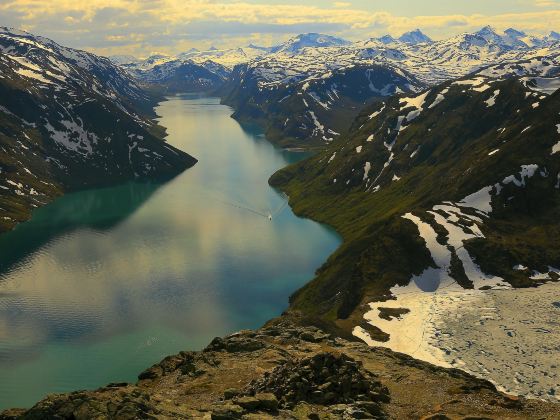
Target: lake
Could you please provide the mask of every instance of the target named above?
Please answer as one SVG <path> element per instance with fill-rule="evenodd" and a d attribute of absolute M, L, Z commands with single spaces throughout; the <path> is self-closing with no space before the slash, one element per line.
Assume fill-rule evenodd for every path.
<path fill-rule="evenodd" d="M 197 350 L 206 346 L 212 338 L 242 329 L 258 327 L 287 308 L 289 295 L 313 278 L 315 271 L 340 244 L 340 238 L 331 230 L 314 222 L 296 217 L 291 211 L 284 196 L 268 186 L 267 180 L 276 170 L 305 157 L 302 153 L 285 152 L 274 147 L 257 131 L 243 128 L 231 117 L 232 109 L 219 104 L 219 99 L 183 95 L 169 98 L 156 108 L 160 123 L 168 129 L 167 142 L 199 158 L 199 163 L 166 184 L 133 183 L 69 194 L 34 212 L 33 218 L 0 238 L 0 409 L 11 407 L 28 407 L 48 393 L 96 388 L 110 382 L 135 381 L 138 374 L 167 355 L 183 350 Z"/>

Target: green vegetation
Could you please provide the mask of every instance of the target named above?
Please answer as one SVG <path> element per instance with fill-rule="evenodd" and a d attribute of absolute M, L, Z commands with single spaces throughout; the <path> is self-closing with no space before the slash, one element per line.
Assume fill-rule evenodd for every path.
<path fill-rule="evenodd" d="M 427 210 L 446 201 L 456 202 L 486 186 L 491 186 L 520 171 L 521 165 L 538 164 L 540 169 L 522 188 L 509 183 L 492 199 L 493 213 L 478 225 L 486 237 L 467 241 L 466 248 L 484 273 L 498 275 L 517 288 L 535 286 L 539 282 L 529 278 L 532 273 L 514 270 L 513 265 L 520 264 L 545 273 L 549 266 L 560 267 L 559 225 L 560 191 L 556 186 L 560 169 L 560 154 L 551 155 L 552 146 L 560 139 L 555 125 L 560 108 L 560 94 L 539 98 L 537 93 L 526 98 L 527 88 L 517 80 L 491 82 L 491 87 L 481 92 L 449 83 L 434 88 L 426 95 L 424 110 L 398 133 L 398 117 L 408 114 L 414 108 L 403 108 L 398 97 L 388 100 L 384 109 L 379 103 L 368 108 L 355 121 L 349 135 L 337 141 L 322 153 L 280 171 L 270 179 L 270 184 L 286 192 L 296 213 L 333 226 L 344 237 L 344 243 L 318 271 L 315 279 L 292 296 L 290 313 L 329 324 L 330 328 L 348 333 L 352 327 L 359 324 L 368 302 L 389 299 L 392 285 L 407 285 L 412 275 L 417 275 L 434 263 L 416 226 L 401 217 L 410 211 L 437 228 Z M 456 255 L 453 251 L 450 274 L 464 287 L 473 287 Z M 445 99 L 431 109 L 427 108 L 446 87 Z M 496 104 L 490 107 L 484 103 L 499 89 Z M 436 230 L 440 243 L 447 233 L 441 227 Z M 366 162 L 370 163 L 368 183 L 364 180 Z M 380 108 L 384 110 L 373 118 L 368 117 Z M 366 141 L 373 133 L 373 141 Z"/>

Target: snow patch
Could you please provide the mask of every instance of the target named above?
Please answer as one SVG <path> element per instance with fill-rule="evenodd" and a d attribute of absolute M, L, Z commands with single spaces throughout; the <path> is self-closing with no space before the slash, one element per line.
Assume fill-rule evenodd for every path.
<path fill-rule="evenodd" d="M 499 88 L 498 90 L 494 91 L 493 95 L 486 101 L 485 102 L 487 106 L 487 107 L 491 107 L 495 105 L 497 97 L 499 96 L 500 92 Z"/>

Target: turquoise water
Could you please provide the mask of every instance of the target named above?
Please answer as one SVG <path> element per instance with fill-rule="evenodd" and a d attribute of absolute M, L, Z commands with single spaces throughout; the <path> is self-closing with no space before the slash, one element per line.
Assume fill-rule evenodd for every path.
<path fill-rule="evenodd" d="M 214 337 L 245 328 L 257 327 L 286 309 L 289 295 L 312 278 L 315 271 L 340 244 L 338 236 L 324 226 L 294 216 L 282 195 L 268 186 L 267 179 L 276 170 L 305 156 L 275 149 L 261 135 L 246 131 L 230 117 L 232 110 L 220 104 L 218 98 L 171 97 L 157 107 L 162 125 L 168 128 L 168 141 L 199 159 L 199 164 L 164 185 L 136 183 L 70 194 L 35 212 L 33 218 L 0 238 L 0 408 L 29 406 L 48 393 L 94 388 L 110 382 L 135 381 L 137 374 L 165 356 L 183 350 L 201 349 Z"/>

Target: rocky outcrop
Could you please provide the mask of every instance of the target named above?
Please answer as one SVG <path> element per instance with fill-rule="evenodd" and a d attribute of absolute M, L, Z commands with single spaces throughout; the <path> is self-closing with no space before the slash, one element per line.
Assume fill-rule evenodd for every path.
<path fill-rule="evenodd" d="M 266 372 L 263 377 L 251 383 L 247 389 L 249 394 L 253 395 L 265 392 L 273 393 L 279 399 L 281 407 L 292 408 L 301 402 L 305 402 L 322 405 L 349 404 L 359 401 L 366 403 L 373 402 L 389 402 L 389 390 L 379 382 L 376 375 L 364 369 L 361 363 L 344 354 L 321 352 L 310 357 L 297 360 L 291 360 L 270 372 Z M 378 404 L 375 404 L 375 412 L 379 413 Z"/>
<path fill-rule="evenodd" d="M 470 418 L 551 419 L 558 418 L 560 405 L 507 396 L 498 392 L 489 382 L 477 379 L 461 371 L 439 368 L 387 349 L 371 348 L 363 344 L 332 337 L 315 328 L 299 327 L 280 319 L 257 331 L 242 331 L 227 337 L 216 339 L 202 352 L 184 352 L 168 357 L 140 374 L 137 384 L 112 384 L 94 391 L 82 391 L 48 396 L 30 409 L 13 409 L 0 413 L 0 419 L 112 419 L 159 419 L 174 418 L 227 420 L 234 419 L 349 419 L 420 418 L 463 419 Z"/>

